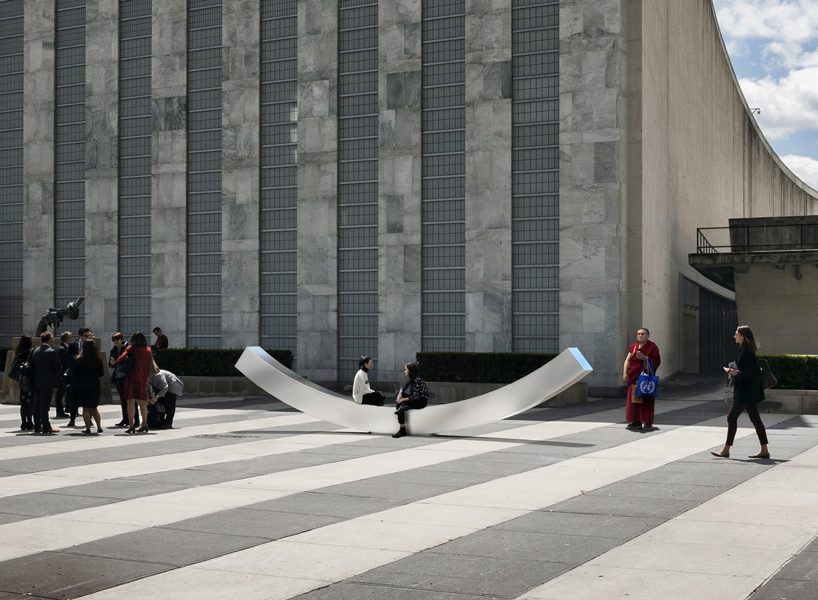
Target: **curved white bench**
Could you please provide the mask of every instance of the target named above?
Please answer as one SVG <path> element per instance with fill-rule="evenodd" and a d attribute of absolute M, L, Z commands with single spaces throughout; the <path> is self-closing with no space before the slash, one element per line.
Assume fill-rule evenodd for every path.
<path fill-rule="evenodd" d="M 593 369 L 577 348 L 568 348 L 541 368 L 520 379 L 501 388 L 476 397 L 449 404 L 431 405 L 421 410 L 410 410 L 407 414 L 407 428 L 411 434 L 429 434 L 477 426 L 501 420 L 529 409 L 556 395 L 588 375 Z M 393 406 L 380 407 L 356 404 L 349 397 L 328 390 L 302 377 L 284 366 L 259 347 L 247 347 L 236 364 L 236 368 L 257 385 L 279 400 L 298 410 L 316 418 L 356 430 L 387 434 L 397 432 L 398 425 Z"/>

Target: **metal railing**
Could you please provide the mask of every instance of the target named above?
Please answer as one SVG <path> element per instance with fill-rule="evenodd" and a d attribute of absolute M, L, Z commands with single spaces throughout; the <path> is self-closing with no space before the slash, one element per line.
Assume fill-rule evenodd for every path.
<path fill-rule="evenodd" d="M 697 228 L 697 254 L 732 253 L 772 252 L 818 250 L 818 224 L 804 224 L 758 225 L 737 225 L 726 227 Z"/>

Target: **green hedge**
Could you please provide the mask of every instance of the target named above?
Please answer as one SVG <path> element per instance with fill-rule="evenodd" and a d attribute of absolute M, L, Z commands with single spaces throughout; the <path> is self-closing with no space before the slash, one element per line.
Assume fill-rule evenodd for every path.
<path fill-rule="evenodd" d="M 555 357 L 557 353 L 477 353 L 455 352 L 420 352 L 415 355 L 419 365 L 420 376 L 427 381 L 489 383 L 510 383 L 534 371 Z"/>
<path fill-rule="evenodd" d="M 814 390 L 818 389 L 818 355 L 800 355 L 788 354 L 786 355 L 763 355 L 767 360 L 772 371 L 778 380 L 777 389 L 797 389 Z"/>
<path fill-rule="evenodd" d="M 180 376 L 232 376 L 237 377 L 243 375 L 234 366 L 245 349 L 192 349 L 170 348 L 157 352 L 156 361 L 159 367 Z M 287 350 L 266 350 L 270 355 L 288 368 L 292 368 L 293 358 L 292 352 Z"/>

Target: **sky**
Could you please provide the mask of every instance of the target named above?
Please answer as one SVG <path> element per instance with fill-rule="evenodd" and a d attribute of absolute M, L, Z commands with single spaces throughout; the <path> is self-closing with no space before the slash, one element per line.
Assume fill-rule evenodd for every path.
<path fill-rule="evenodd" d="M 713 0 L 722 34 L 744 95 L 750 107 L 761 109 L 755 116 L 763 133 L 781 159 L 795 174 L 812 187 L 818 190 L 818 0 Z"/>

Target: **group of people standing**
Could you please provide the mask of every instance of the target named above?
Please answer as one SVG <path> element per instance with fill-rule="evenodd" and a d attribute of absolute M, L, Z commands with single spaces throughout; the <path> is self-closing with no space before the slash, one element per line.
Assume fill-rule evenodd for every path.
<path fill-rule="evenodd" d="M 746 411 L 755 429 L 760 445 L 760 451 L 748 457 L 754 459 L 770 459 L 768 440 L 765 427 L 761 419 L 758 407 L 759 403 L 765 399 L 761 367 L 757 354 L 758 344 L 750 327 L 743 325 L 738 327 L 734 335 L 734 339 L 738 347 L 738 359 L 725 368 L 728 378 L 728 384 L 732 389 L 733 402 L 727 416 L 728 429 L 725 443 L 720 450 L 711 452 L 713 456 L 720 458 L 728 458 L 738 429 L 738 419 L 742 412 Z M 655 397 L 639 397 L 636 392 L 637 383 L 641 374 L 648 372 L 656 372 L 661 362 L 660 352 L 656 344 L 649 339 L 650 333 L 648 329 L 643 327 L 636 331 L 636 341 L 630 345 L 623 367 L 623 379 L 626 383 L 626 406 L 625 411 L 628 430 L 649 431 L 654 429 Z"/>
<path fill-rule="evenodd" d="M 52 397 L 55 397 L 56 418 L 69 418 L 68 427 L 74 427 L 80 406 L 84 425 L 83 434 L 91 435 L 92 420 L 98 434 L 103 431 L 99 410 L 101 383 L 104 371 L 93 331 L 88 328 L 80 328 L 77 341 L 73 341 L 71 332 L 62 333 L 58 344 L 54 344 L 53 335 L 47 331 L 40 336 L 40 345 L 34 348 L 30 336 L 21 336 L 9 376 L 18 382 L 20 390 L 20 406 L 21 430 L 41 434 L 57 434 L 60 430 L 51 424 L 49 417 Z M 147 432 L 149 425 L 155 428 L 172 428 L 176 399 L 182 392 L 182 383 L 173 373 L 159 368 L 154 358 L 155 354 L 168 346 L 168 340 L 157 326 L 154 330 L 158 340 L 150 347 L 144 334 L 135 331 L 127 344 L 123 335 L 117 331 L 112 337 L 113 346 L 109 354 L 109 366 L 113 368 L 113 380 L 120 397 L 123 417 L 116 427 L 127 427 L 127 433 Z M 143 415 L 140 427 L 137 406 Z"/>

